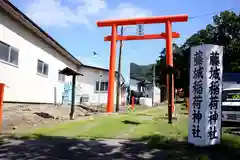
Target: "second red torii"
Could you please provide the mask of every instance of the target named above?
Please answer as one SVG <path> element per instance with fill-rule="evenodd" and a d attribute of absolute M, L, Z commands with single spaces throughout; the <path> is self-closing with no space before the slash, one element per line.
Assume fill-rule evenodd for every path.
<path fill-rule="evenodd" d="M 186 22 L 188 19 L 188 15 L 173 15 L 171 16 L 160 16 L 156 17 L 138 18 L 124 19 L 116 20 L 112 20 L 98 21 L 97 23 L 98 27 L 111 27 L 112 31 L 111 35 L 104 38 L 105 41 L 111 41 L 110 59 L 109 70 L 109 84 L 108 93 L 107 112 L 113 112 L 114 100 L 114 90 L 115 76 L 116 54 L 116 44 L 117 40 L 135 40 L 158 39 L 166 39 L 166 64 L 171 67 L 173 67 L 172 46 L 172 38 L 177 38 L 180 36 L 179 33 L 172 32 L 172 23 L 175 22 Z M 153 34 L 141 36 L 133 36 L 135 35 L 127 36 L 121 36 L 117 35 L 117 27 L 120 26 L 128 25 L 147 24 L 153 24 L 155 23 L 165 23 L 165 29 L 166 27 L 165 33 L 157 34 Z M 174 111 L 174 84 L 173 82 L 174 78 L 172 73 L 169 73 L 167 77 L 168 95 L 168 107 L 169 123 L 173 123 L 171 121 L 172 115 L 172 111 Z"/>

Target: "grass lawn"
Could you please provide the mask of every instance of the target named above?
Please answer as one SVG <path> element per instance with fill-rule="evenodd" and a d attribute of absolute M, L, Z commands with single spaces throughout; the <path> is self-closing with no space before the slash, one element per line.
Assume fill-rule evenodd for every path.
<path fill-rule="evenodd" d="M 158 108 L 152 109 L 142 109 L 135 112 L 130 112 L 126 114 L 95 116 L 97 117 L 92 116 L 87 119 L 61 124 L 54 127 L 48 128 L 42 128 L 36 129 L 25 134 L 30 135 L 30 136 L 36 134 L 50 136 L 61 136 L 70 137 L 77 138 L 75 137 L 84 138 L 132 138 L 141 137 L 145 135 L 152 135 L 152 133 L 158 132 L 160 127 L 156 122 L 156 120 L 154 120 L 155 115 L 163 114 L 164 109 Z M 170 126 L 165 121 L 158 121 L 162 123 L 159 125 Z M 145 132 L 141 132 L 141 130 L 146 130 Z M 152 113 L 152 112 L 156 114 L 154 115 Z"/>
<path fill-rule="evenodd" d="M 51 128 L 42 128 L 35 130 L 30 133 L 27 133 L 27 136 L 58 136 L 74 138 L 81 139 L 102 139 L 111 138 L 137 140 L 137 141 L 142 140 L 147 141 L 150 148 L 160 148 L 172 152 L 173 156 L 179 152 L 181 152 L 182 156 L 186 156 L 194 158 L 199 157 L 211 156 L 218 157 L 218 159 L 240 159 L 238 156 L 240 156 L 240 135 L 236 135 L 226 132 L 231 128 L 224 128 L 223 131 L 222 144 L 218 146 L 214 147 L 207 148 L 196 148 L 187 144 L 188 126 L 187 127 L 188 117 L 186 111 L 181 109 L 181 105 L 177 105 L 177 109 L 176 112 L 179 118 L 173 121 L 173 124 L 168 124 L 168 120 L 163 118 L 163 115 L 168 112 L 166 106 L 159 107 L 150 109 L 137 111 L 133 113 L 124 114 L 116 115 L 107 115 L 94 117 L 84 120 L 71 122 L 58 125 Z"/>

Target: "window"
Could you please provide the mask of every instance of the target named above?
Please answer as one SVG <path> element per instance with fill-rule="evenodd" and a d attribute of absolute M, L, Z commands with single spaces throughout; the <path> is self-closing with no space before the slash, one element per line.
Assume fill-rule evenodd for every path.
<path fill-rule="evenodd" d="M 65 75 L 58 73 L 58 80 L 62 82 L 65 82 Z M 60 70 L 59 69 L 59 71 L 60 71 Z"/>
<path fill-rule="evenodd" d="M 7 63 L 13 64 L 17 66 L 18 64 L 18 59 L 19 53 L 18 49 L 15 48 L 0 41 L 0 60 L 1 60 L 5 62 L 9 62 Z"/>
<path fill-rule="evenodd" d="M 99 91 L 99 81 L 96 81 L 96 91 Z"/>
<path fill-rule="evenodd" d="M 48 64 L 47 64 L 40 60 L 38 60 L 37 67 L 37 73 L 44 75 L 48 75 L 48 71 L 49 67 L 48 69 Z"/>
<path fill-rule="evenodd" d="M 98 81 L 96 81 L 96 91 L 108 91 L 108 82 L 101 82 L 101 83 Z"/>
<path fill-rule="evenodd" d="M 236 90 L 238 89 L 234 90 L 224 90 L 222 93 L 222 101 L 225 102 L 240 102 L 240 90 Z"/>

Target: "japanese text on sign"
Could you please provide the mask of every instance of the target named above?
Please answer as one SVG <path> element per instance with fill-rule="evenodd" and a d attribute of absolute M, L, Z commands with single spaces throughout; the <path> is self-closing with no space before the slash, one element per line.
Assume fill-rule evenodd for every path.
<path fill-rule="evenodd" d="M 219 100 L 220 92 L 220 62 L 219 53 L 216 51 L 210 53 L 210 68 L 209 72 L 210 76 L 208 77 L 210 81 L 209 90 L 210 97 L 209 98 L 210 102 L 209 103 L 209 112 L 208 121 L 209 125 L 208 130 L 208 136 L 210 140 L 217 139 L 218 139 L 217 132 L 217 128 L 216 123 L 218 120 L 219 116 L 217 111 L 218 109 Z"/>
<path fill-rule="evenodd" d="M 199 125 L 201 120 L 202 120 L 201 105 L 203 101 L 203 75 L 204 69 L 203 64 L 204 66 L 203 56 L 203 52 L 199 50 L 199 51 L 194 54 L 193 61 L 194 63 L 193 68 L 194 66 L 193 73 L 193 84 L 192 89 L 193 99 L 192 104 L 193 108 L 192 119 L 193 123 L 192 134 L 193 138 L 202 138 L 200 135 L 201 131 Z"/>

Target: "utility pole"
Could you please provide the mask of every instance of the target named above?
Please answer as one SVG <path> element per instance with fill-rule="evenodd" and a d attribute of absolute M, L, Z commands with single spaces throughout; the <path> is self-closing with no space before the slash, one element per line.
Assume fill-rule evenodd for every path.
<path fill-rule="evenodd" d="M 122 50 L 123 42 L 121 39 L 120 41 L 119 55 L 118 62 L 118 74 L 117 85 L 117 89 L 116 104 L 116 112 L 119 112 L 119 100 L 121 89 L 120 82 L 121 84 L 121 66 L 122 54 Z M 121 26 L 121 36 L 123 36 L 123 32 L 124 30 L 123 26 Z"/>
<path fill-rule="evenodd" d="M 97 112 L 99 112 L 99 107 L 101 110 L 101 98 L 99 92 L 98 94 L 98 99 Z M 102 74 L 101 72 L 99 76 L 99 79 L 98 88 L 100 92 L 101 90 L 102 76 Z"/>
<path fill-rule="evenodd" d="M 152 97 L 152 106 L 154 106 L 154 105 L 155 91 L 154 93 L 155 89 L 155 64 L 153 64 L 153 83 L 152 81 L 153 85 L 152 92 L 153 90 Z"/>

